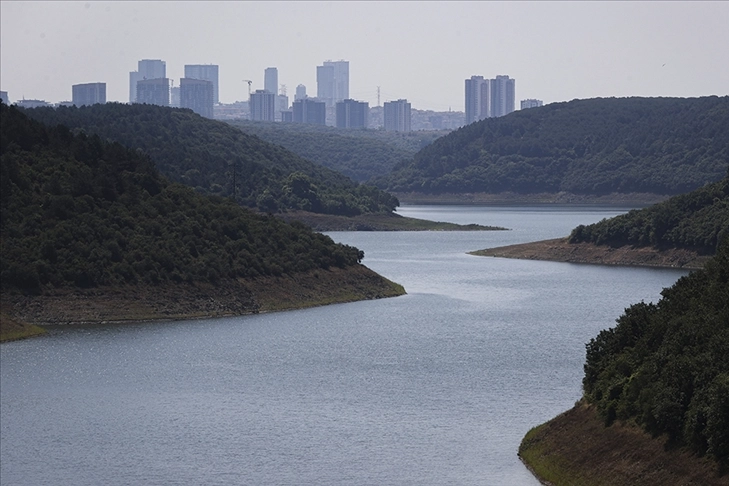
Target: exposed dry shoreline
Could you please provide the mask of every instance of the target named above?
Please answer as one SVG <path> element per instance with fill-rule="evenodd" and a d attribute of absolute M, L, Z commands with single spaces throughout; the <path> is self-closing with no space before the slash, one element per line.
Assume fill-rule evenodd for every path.
<path fill-rule="evenodd" d="M 507 246 L 474 251 L 469 253 L 475 255 L 508 258 L 609 265 L 640 266 L 691 269 L 700 269 L 709 257 L 700 255 L 693 251 L 682 249 L 676 249 L 658 250 L 654 248 L 625 246 L 617 248 L 606 246 L 598 246 L 591 243 L 581 243 L 571 244 L 567 237 L 561 238 Z"/>
<path fill-rule="evenodd" d="M 20 321 L 29 324 L 45 326 L 70 324 L 112 323 L 221 317 L 304 308 L 339 303 L 398 296 L 405 293 L 403 287 L 384 278 L 362 264 L 344 269 L 317 270 L 290 276 L 220 281 L 217 285 L 205 284 L 171 284 L 159 286 L 141 285 L 107 288 L 45 290 L 42 296 L 5 292 L 0 295 L 2 314 L 10 318 L 3 321 Z M 2 321 L 1 331 L 7 326 Z"/>

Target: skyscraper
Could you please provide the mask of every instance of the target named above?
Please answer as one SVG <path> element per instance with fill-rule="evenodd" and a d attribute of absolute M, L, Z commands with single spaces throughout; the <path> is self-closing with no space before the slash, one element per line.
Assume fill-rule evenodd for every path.
<path fill-rule="evenodd" d="M 349 98 L 349 61 L 339 60 L 341 61 L 325 61 L 322 66 L 317 66 L 317 97 L 328 105 L 329 107 L 339 102 Z"/>
<path fill-rule="evenodd" d="M 384 102 L 384 129 L 387 131 L 394 131 L 407 132 L 411 131 L 411 104 L 405 99 L 400 99 L 396 101 L 388 102 Z"/>
<path fill-rule="evenodd" d="M 91 105 L 99 103 L 104 105 L 106 102 L 106 83 L 88 83 L 82 84 L 72 85 L 72 101 L 73 105 L 78 106 Z"/>
<path fill-rule="evenodd" d="M 346 99 L 337 103 L 336 104 L 336 127 L 341 128 L 367 128 L 368 124 L 368 115 L 369 107 L 367 102 L 361 102 L 350 99 Z"/>
<path fill-rule="evenodd" d="M 260 121 L 275 121 L 275 113 L 276 95 L 266 90 L 257 90 L 250 95 L 250 108 L 251 120 Z"/>
<path fill-rule="evenodd" d="M 515 111 L 515 80 L 505 75 L 500 75 L 493 79 L 485 79 L 481 76 L 473 76 L 465 81 L 465 123 L 469 124 L 486 118 L 503 116 Z"/>
<path fill-rule="evenodd" d="M 302 84 L 300 84 L 296 87 L 295 96 L 295 101 L 297 100 L 304 99 L 307 97 L 306 90 L 306 86 Z"/>
<path fill-rule="evenodd" d="M 164 106 L 169 106 L 169 100 L 170 84 L 168 78 L 156 78 L 152 79 L 144 79 L 137 82 L 137 90 L 136 102 Z"/>
<path fill-rule="evenodd" d="M 264 90 L 274 94 L 278 94 L 278 72 L 276 67 L 270 67 L 265 69 L 264 76 Z"/>
<path fill-rule="evenodd" d="M 294 101 L 293 106 L 293 122 L 298 123 L 304 123 L 320 125 L 326 125 L 326 104 L 322 101 L 310 98 L 304 98 Z"/>
<path fill-rule="evenodd" d="M 497 75 L 495 79 L 490 80 L 491 84 L 491 96 L 490 117 L 501 117 L 515 111 L 515 79 L 510 79 L 508 75 Z"/>
<path fill-rule="evenodd" d="M 213 112 L 214 86 L 212 81 L 188 78 L 180 78 L 180 107 L 192 109 L 195 112 L 206 118 L 213 118 Z"/>
<path fill-rule="evenodd" d="M 185 78 L 192 79 L 204 80 L 212 82 L 214 91 L 213 96 L 213 104 L 219 104 L 219 65 L 205 64 L 203 65 L 197 64 L 195 65 L 184 65 L 184 72 Z"/>
<path fill-rule="evenodd" d="M 490 80 L 484 79 L 483 76 L 473 76 L 469 79 L 465 80 L 465 116 L 466 124 L 470 124 L 476 121 L 481 120 L 490 116 L 489 110 L 490 94 Z"/>
<path fill-rule="evenodd" d="M 166 65 L 165 61 L 157 60 L 149 60 L 148 59 L 138 61 L 138 70 L 130 72 L 130 103 L 138 102 L 137 99 L 137 81 L 146 80 L 166 78 Z"/>

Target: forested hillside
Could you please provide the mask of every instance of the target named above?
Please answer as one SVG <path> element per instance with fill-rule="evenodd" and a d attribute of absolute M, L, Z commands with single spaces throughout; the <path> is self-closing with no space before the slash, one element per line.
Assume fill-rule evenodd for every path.
<path fill-rule="evenodd" d="M 439 139 L 416 154 L 413 159 L 399 164 L 390 175 L 377 179 L 378 186 L 396 193 L 417 192 L 430 194 L 483 192 L 488 193 L 514 192 L 524 194 L 568 192 L 583 195 L 605 195 L 615 193 L 645 193 L 668 195 L 684 193 L 723 178 L 729 162 L 729 97 L 713 97 L 700 98 L 620 98 L 577 100 L 514 112 L 506 116 L 473 123 Z"/>
<path fill-rule="evenodd" d="M 700 188 L 686 194 L 674 196 L 663 202 L 640 210 L 632 210 L 628 213 L 587 226 L 581 225 L 572 231 L 569 241 L 573 243 L 586 242 L 617 247 L 625 245 L 631 245 L 640 247 L 649 246 L 660 249 L 671 248 L 684 248 L 696 251 L 702 254 L 713 254 L 716 250 L 719 242 L 729 236 L 729 170 L 726 177 L 720 181 Z"/>
<path fill-rule="evenodd" d="M 0 103 L 1 135 L 0 239 L 2 290 L 13 289 L 38 293 L 47 288 L 172 284 L 198 282 L 214 284 L 223 279 L 249 278 L 299 273 L 317 269 L 358 266 L 364 254 L 356 248 L 335 243 L 328 237 L 297 223 L 289 224 L 271 216 L 258 215 L 224 198 L 197 194 L 190 188 L 168 181 L 160 175 L 147 155 L 101 139 L 98 135 L 73 134 L 64 126 L 48 127 L 25 116 L 21 110 Z M 178 117 L 189 120 L 189 113 L 143 109 L 140 115 Z"/>
<path fill-rule="evenodd" d="M 377 212 L 390 212 L 399 204 L 396 198 L 372 186 L 360 185 L 343 175 L 304 159 L 282 148 L 245 133 L 224 123 L 206 119 L 188 110 L 167 108 L 152 105 L 109 103 L 82 107 L 39 108 L 26 110 L 27 115 L 49 125 L 63 124 L 74 132 L 81 131 L 99 135 L 102 139 L 115 141 L 148 154 L 161 173 L 173 181 L 193 187 L 200 193 L 235 198 L 238 204 L 268 212 L 284 211 L 291 209 L 348 216 Z"/>
<path fill-rule="evenodd" d="M 639 303 L 632 306 L 617 320 L 617 326 L 602 332 L 588 343 L 583 385 L 586 400 L 595 406 L 607 425 L 619 420 L 633 421 L 655 436 L 666 434 L 670 446 L 684 445 L 700 455 L 705 454 L 718 462 L 725 472 L 729 466 L 729 238 L 724 237 L 716 255 L 703 268 L 679 279 L 674 286 L 662 292 L 662 299 L 656 304 Z"/>
<path fill-rule="evenodd" d="M 396 132 L 369 129 L 354 130 L 300 123 L 273 123 L 236 120 L 227 122 L 247 133 L 255 135 L 266 141 L 280 145 L 306 159 L 341 173 L 358 182 L 366 182 L 375 177 L 387 175 L 395 165 L 411 158 L 418 151 L 449 131 Z"/>

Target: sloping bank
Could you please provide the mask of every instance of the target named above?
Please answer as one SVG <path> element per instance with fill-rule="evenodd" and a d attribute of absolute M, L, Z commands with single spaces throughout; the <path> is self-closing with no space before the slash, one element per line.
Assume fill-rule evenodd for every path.
<path fill-rule="evenodd" d="M 39 326 L 91 323 L 111 323 L 220 317 L 297 309 L 339 303 L 398 296 L 406 293 L 403 287 L 377 274 L 362 264 L 345 268 L 320 269 L 287 276 L 270 276 L 251 279 L 230 279 L 214 285 L 208 283 L 103 287 L 86 289 L 74 288 L 60 289 L 39 295 L 5 292 L 2 296 L 3 319 L 0 323 L 0 341 L 18 339 L 39 334 Z"/>

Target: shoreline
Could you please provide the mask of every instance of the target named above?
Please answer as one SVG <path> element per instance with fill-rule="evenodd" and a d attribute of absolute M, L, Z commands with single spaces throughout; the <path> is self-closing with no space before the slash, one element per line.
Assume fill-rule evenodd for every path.
<path fill-rule="evenodd" d="M 700 269 L 710 257 L 701 255 L 694 251 L 683 249 L 673 249 L 660 250 L 650 247 L 638 247 L 626 246 L 615 248 L 607 246 L 600 246 L 590 243 L 568 243 L 568 237 L 505 246 L 473 251 L 467 254 L 479 256 L 563 262 L 570 263 L 667 268 L 691 270 Z"/>
<path fill-rule="evenodd" d="M 6 292 L 1 293 L 2 323 L 0 330 L 0 342 L 18 339 L 26 336 L 12 337 L 17 330 L 16 323 L 43 328 L 65 325 L 97 325 L 229 317 L 307 308 L 334 304 L 399 296 L 407 293 L 402 286 L 383 277 L 362 264 L 344 269 L 333 267 L 327 270 L 320 269 L 289 276 L 228 280 L 221 281 L 217 285 L 184 283 L 155 286 L 145 285 L 80 289 L 76 288 L 51 289 L 40 295 L 29 295 L 18 292 Z"/>

